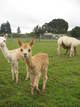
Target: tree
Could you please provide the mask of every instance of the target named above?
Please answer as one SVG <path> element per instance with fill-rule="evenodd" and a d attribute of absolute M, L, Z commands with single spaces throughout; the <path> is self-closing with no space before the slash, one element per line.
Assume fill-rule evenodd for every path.
<path fill-rule="evenodd" d="M 10 34 L 11 32 L 11 27 L 9 22 L 7 21 L 6 23 L 2 23 L 1 26 L 1 33 L 6 33 Z"/>
<path fill-rule="evenodd" d="M 5 27 L 6 25 L 6 33 L 10 34 L 9 33 L 11 34 L 11 27 L 9 22 L 7 20 Z"/>
<path fill-rule="evenodd" d="M 33 31 L 39 39 L 40 42 L 40 37 L 44 32 L 42 28 L 42 26 L 41 28 L 38 24 L 36 27 L 34 27 Z"/>
<path fill-rule="evenodd" d="M 48 23 L 44 23 L 46 24 L 42 25 L 42 29 L 44 33 L 47 31 L 48 31 Z"/>
<path fill-rule="evenodd" d="M 18 25 L 17 32 L 19 35 L 21 32 L 20 27 Z"/>
<path fill-rule="evenodd" d="M 78 26 L 77 26 L 70 31 L 72 32 L 70 32 L 73 37 L 80 37 L 80 27 Z"/>
<path fill-rule="evenodd" d="M 38 37 L 39 35 L 44 33 L 45 31 L 45 29 L 44 29 L 38 25 L 35 27 L 34 27 L 33 31 L 36 35 L 37 34 Z"/>
<path fill-rule="evenodd" d="M 6 33 L 6 27 L 4 22 L 2 25 L 1 23 L 1 33 Z"/>
<path fill-rule="evenodd" d="M 65 20 L 61 19 L 54 19 L 48 23 L 46 23 L 41 27 L 46 29 L 44 30 L 46 31 L 59 34 L 60 33 L 66 33 L 68 29 L 68 24 Z"/>

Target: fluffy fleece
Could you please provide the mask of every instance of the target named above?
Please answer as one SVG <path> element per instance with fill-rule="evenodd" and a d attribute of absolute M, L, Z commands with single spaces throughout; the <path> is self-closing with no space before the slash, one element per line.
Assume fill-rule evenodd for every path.
<path fill-rule="evenodd" d="M 32 48 L 34 41 L 33 39 L 31 42 L 25 44 L 25 45 L 20 41 L 18 42 L 21 50 L 20 51 L 22 55 L 23 59 L 24 58 L 26 66 L 27 64 L 28 70 L 28 76 L 30 76 L 31 86 L 31 93 L 33 96 L 34 92 L 34 88 L 36 88 L 37 92 L 40 92 L 38 85 L 39 85 L 39 81 L 42 74 L 43 79 L 43 83 L 42 90 L 44 91 L 46 86 L 47 76 L 48 62 L 48 54 L 46 53 L 39 53 L 33 56 L 32 55 Z"/>
<path fill-rule="evenodd" d="M 77 52 L 76 47 L 80 44 L 80 40 L 77 39 L 72 37 L 64 36 L 59 38 L 57 43 L 58 45 L 58 55 L 62 54 L 61 53 L 61 49 L 62 47 L 66 49 L 67 49 L 67 54 L 68 52 L 69 56 L 73 56 L 76 55 Z"/>

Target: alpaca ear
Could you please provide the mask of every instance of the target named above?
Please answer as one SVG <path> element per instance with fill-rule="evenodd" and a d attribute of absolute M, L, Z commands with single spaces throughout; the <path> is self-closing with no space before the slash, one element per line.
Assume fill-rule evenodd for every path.
<path fill-rule="evenodd" d="M 33 46 L 35 39 L 34 41 L 34 37 L 30 43 L 29 43 L 31 47 Z"/>
<path fill-rule="evenodd" d="M 19 46 L 21 47 L 22 45 L 22 43 L 20 39 L 17 39 L 18 41 Z"/>

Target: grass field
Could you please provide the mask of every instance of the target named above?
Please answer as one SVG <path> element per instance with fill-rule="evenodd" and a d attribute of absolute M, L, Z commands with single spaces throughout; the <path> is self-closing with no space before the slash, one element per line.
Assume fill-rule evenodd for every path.
<path fill-rule="evenodd" d="M 49 54 L 49 62 L 48 75 L 48 79 L 47 84 L 46 91 L 44 94 L 38 95 L 37 94 L 35 90 L 34 96 L 31 96 L 30 93 L 30 80 L 26 81 L 25 82 L 26 68 L 23 61 L 21 59 L 19 62 L 19 84 L 17 85 L 15 81 L 12 81 L 11 76 L 11 67 L 10 65 L 4 57 L 2 53 L 0 51 L 0 107 L 80 107 L 80 47 L 78 47 L 78 55 L 74 57 L 71 58 L 62 54 L 61 57 L 57 56 L 57 50 L 56 52 L 57 46 L 56 41 L 43 41 L 39 42 L 36 42 L 33 48 L 33 54 L 35 54 L 39 52 L 45 52 Z M 7 45 L 9 49 L 14 49 L 18 47 L 17 41 L 15 39 L 13 40 L 8 39 L 7 41 Z M 41 78 L 39 86 L 41 90 L 42 83 L 42 80 Z M 64 49 L 63 52 L 64 54 Z"/>

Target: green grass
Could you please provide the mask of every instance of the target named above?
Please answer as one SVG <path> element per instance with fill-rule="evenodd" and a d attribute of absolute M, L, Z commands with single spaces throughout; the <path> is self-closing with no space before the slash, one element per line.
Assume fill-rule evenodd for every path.
<path fill-rule="evenodd" d="M 11 80 L 11 67 L 10 65 L 4 57 L 2 53 L 0 51 L 0 107 L 80 107 L 80 47 L 78 47 L 78 55 L 74 57 L 71 58 L 62 54 L 61 57 L 58 56 L 56 51 L 57 47 L 56 41 L 43 41 L 39 42 L 36 42 L 33 48 L 33 54 L 35 54 L 39 52 L 47 52 L 49 55 L 49 62 L 48 75 L 48 79 L 47 83 L 46 92 L 42 95 L 37 95 L 36 90 L 33 97 L 30 94 L 30 80 L 26 81 L 25 82 L 26 68 L 23 61 L 21 59 L 19 62 L 19 83 L 17 86 L 16 82 Z M 17 41 L 15 39 L 13 40 L 8 39 L 7 41 L 7 45 L 9 49 L 14 49 L 18 47 Z M 40 89 L 41 89 L 42 84 L 42 80 L 41 78 L 39 85 Z M 61 53 L 64 53 L 64 49 L 63 52 Z"/>

